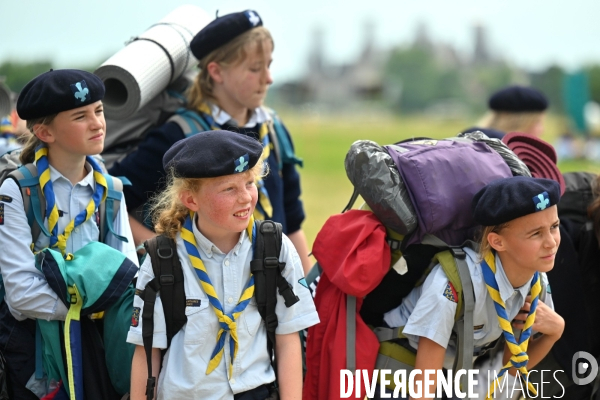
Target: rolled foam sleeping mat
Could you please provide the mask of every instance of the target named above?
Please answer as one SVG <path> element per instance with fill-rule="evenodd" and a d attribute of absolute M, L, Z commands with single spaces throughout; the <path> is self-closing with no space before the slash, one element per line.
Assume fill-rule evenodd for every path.
<path fill-rule="evenodd" d="M 202 8 L 192 5 L 182 5 L 174 10 L 139 36 L 132 39 L 126 46 L 103 63 L 94 73 L 104 81 L 106 88 L 106 93 L 103 101 L 105 114 L 108 118 L 118 120 L 127 119 L 186 72 L 197 65 L 198 61 L 191 53 L 189 45 L 195 34 L 210 22 L 211 18 Z"/>
<path fill-rule="evenodd" d="M 382 224 L 402 235 L 406 235 L 414 231 L 417 226 L 417 220 L 412 202 L 397 168 L 392 159 L 383 147 L 372 141 L 366 140 L 360 140 L 353 143 L 345 158 L 345 167 L 348 178 L 361 196 L 378 218 Z"/>
<path fill-rule="evenodd" d="M 0 82 L 0 118 L 4 117 L 10 114 L 12 110 L 13 106 L 12 98 L 13 96 L 11 90 L 2 82 Z"/>

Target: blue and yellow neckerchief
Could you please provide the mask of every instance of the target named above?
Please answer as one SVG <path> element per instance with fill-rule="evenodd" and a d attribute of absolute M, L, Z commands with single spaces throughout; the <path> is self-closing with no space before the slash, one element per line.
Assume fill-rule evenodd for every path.
<path fill-rule="evenodd" d="M 501 297 L 495 275 L 496 271 L 495 258 L 493 252 L 488 252 L 481 263 L 482 270 L 487 289 L 494 303 L 499 323 L 502 329 L 508 347 L 512 355 L 506 365 L 501 369 L 491 385 L 487 395 L 486 400 L 491 399 L 496 386 L 499 385 L 502 378 L 511 367 L 515 367 L 521 374 L 522 378 L 526 379 L 529 391 L 537 396 L 537 391 L 530 381 L 527 379 L 528 375 L 527 365 L 528 361 L 527 349 L 532 330 L 532 326 L 535 320 L 535 315 L 541 289 L 540 274 L 536 271 L 531 282 L 530 293 L 532 298 L 530 310 L 525 322 L 523 330 L 520 337 L 520 342 L 517 342 L 512 330 L 511 321 L 509 321 L 504 302 Z"/>
<path fill-rule="evenodd" d="M 258 201 L 253 214 L 255 219 L 265 220 L 273 217 L 273 211 L 269 196 L 264 185 L 264 181 L 258 177 L 256 179 L 256 183 L 258 190 Z M 259 140 L 263 146 L 263 153 L 260 160 L 266 161 L 270 154 L 270 149 L 271 145 L 269 135 L 269 129 L 267 121 L 266 121 L 259 124 L 258 130 Z M 220 130 L 223 128 L 213 118 L 210 106 L 206 103 L 202 103 L 197 110 L 213 131 L 214 130 Z"/>
<path fill-rule="evenodd" d="M 48 158 L 48 149 L 45 145 L 41 145 L 36 148 L 35 158 L 39 179 L 40 185 L 44 195 L 46 203 L 46 214 L 48 221 L 48 230 L 51 232 L 49 248 L 58 248 L 64 256 L 66 251 L 67 240 L 74 229 L 89 219 L 95 212 L 101 202 L 105 201 L 108 191 L 108 185 L 97 163 L 90 156 L 86 157 L 87 162 L 91 165 L 96 185 L 92 197 L 85 210 L 81 211 L 66 227 L 64 233 L 58 235 L 58 223 L 59 213 L 56 205 L 50 173 Z"/>
<path fill-rule="evenodd" d="M 214 349 L 207 367 L 206 374 L 210 374 L 219 364 L 223 355 L 226 336 L 228 331 L 230 335 L 229 345 L 230 344 L 231 363 L 229 367 L 229 379 L 231 379 L 233 372 L 233 363 L 238 350 L 239 343 L 237 329 L 237 319 L 247 306 L 254 293 L 254 278 L 252 274 L 242 293 L 237 305 L 234 308 L 231 313 L 225 313 L 215 289 L 212 284 L 200 255 L 193 231 L 193 223 L 195 215 L 191 212 L 185 220 L 181 230 L 181 237 L 184 242 L 189 258 L 204 291 L 207 295 L 210 303 L 216 314 L 220 325 L 216 340 L 217 343 Z M 254 219 L 251 215 L 248 226 L 246 229 L 250 242 L 254 237 Z"/>

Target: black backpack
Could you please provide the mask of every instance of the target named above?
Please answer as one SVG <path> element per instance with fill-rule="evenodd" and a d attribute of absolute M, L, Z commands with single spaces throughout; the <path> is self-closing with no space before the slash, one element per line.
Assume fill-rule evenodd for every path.
<path fill-rule="evenodd" d="M 153 400 L 156 379 L 152 374 L 152 348 L 154 325 L 153 317 L 156 295 L 160 291 L 165 318 L 167 334 L 167 349 L 173 337 L 187 321 L 185 313 L 186 302 L 182 267 L 177 252 L 175 240 L 159 235 L 145 242 L 146 251 L 151 258 L 155 278 L 148 282 L 144 290 L 137 290 L 136 294 L 144 300 L 144 307 L 141 317 L 143 322 L 142 335 L 147 360 L 148 376 L 146 395 L 148 400 Z M 299 301 L 291 286 L 281 274 L 286 264 L 278 261 L 282 245 L 282 225 L 271 221 L 255 221 L 256 227 L 255 248 L 251 268 L 255 281 L 255 295 L 258 310 L 267 328 L 267 347 L 274 371 L 277 375 L 276 361 L 274 356 L 275 342 L 275 331 L 278 325 L 275 309 L 277 301 L 277 289 L 284 300 L 286 307 L 290 307 Z M 165 349 L 162 353 L 164 357 Z"/>

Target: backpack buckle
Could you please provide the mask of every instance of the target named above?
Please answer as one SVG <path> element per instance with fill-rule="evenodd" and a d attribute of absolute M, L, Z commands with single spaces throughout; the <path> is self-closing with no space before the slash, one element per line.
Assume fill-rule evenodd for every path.
<path fill-rule="evenodd" d="M 462 248 L 458 247 L 450 247 L 449 249 L 452 253 L 454 257 L 459 259 L 463 260 L 466 258 L 466 254 Z"/>
<path fill-rule="evenodd" d="M 264 264 L 265 268 L 275 268 L 279 267 L 279 262 L 278 258 L 274 257 L 267 257 L 265 258 L 264 259 Z"/>
<path fill-rule="evenodd" d="M 69 300 L 70 304 L 76 304 L 77 302 L 77 298 L 76 294 L 72 293 L 74 294 L 70 294 L 70 298 Z"/>
<path fill-rule="evenodd" d="M 164 285 L 173 285 L 175 281 L 174 276 L 175 275 L 161 275 L 160 278 L 160 282 L 161 286 Z"/>

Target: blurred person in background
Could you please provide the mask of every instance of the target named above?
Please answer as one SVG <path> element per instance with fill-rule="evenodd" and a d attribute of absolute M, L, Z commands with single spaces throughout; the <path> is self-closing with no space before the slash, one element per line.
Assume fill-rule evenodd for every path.
<path fill-rule="evenodd" d="M 470 132 L 479 130 L 487 134 L 489 137 L 501 139 L 505 133 L 512 132 L 519 132 L 539 137 L 543 136 L 545 112 L 548 107 L 548 101 L 545 95 L 538 90 L 530 87 L 519 86 L 515 85 L 504 88 L 494 93 L 489 99 L 488 103 L 489 111 L 479 122 L 476 126 L 465 130 L 464 132 Z"/>

